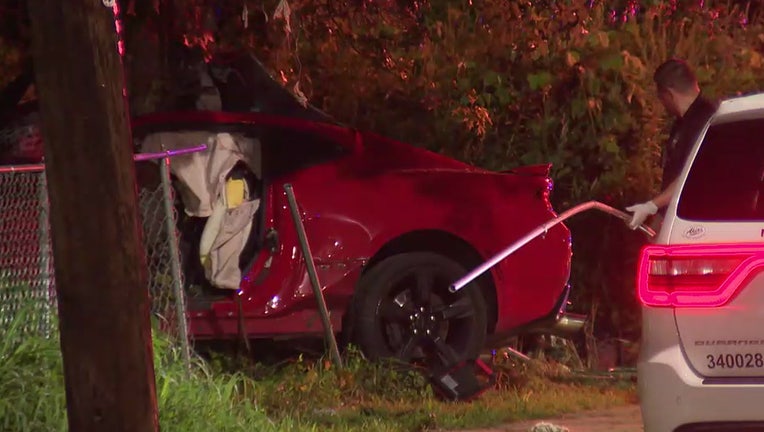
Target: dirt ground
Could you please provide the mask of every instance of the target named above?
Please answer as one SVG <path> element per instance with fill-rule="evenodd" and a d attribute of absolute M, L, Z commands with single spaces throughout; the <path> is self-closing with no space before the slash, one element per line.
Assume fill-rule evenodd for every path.
<path fill-rule="evenodd" d="M 591 411 L 567 415 L 559 418 L 519 422 L 488 429 L 482 429 L 460 432 L 529 432 L 536 425 L 542 422 L 565 428 L 570 432 L 639 432 L 643 431 L 640 409 L 638 405 L 631 405 L 600 411 Z"/>

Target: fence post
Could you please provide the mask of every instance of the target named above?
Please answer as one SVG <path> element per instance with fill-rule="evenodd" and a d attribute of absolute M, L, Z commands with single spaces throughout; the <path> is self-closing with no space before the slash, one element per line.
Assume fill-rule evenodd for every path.
<path fill-rule="evenodd" d="M 299 213 L 298 207 L 292 184 L 284 184 L 284 189 L 288 199 L 290 210 L 301 247 L 307 270 L 324 328 L 326 341 L 329 345 L 329 349 L 335 364 L 338 368 L 342 369 L 343 365 L 332 326 L 329 314 L 321 288 L 312 254 L 310 248 L 302 219 Z"/>
<path fill-rule="evenodd" d="M 51 252 L 50 247 L 49 208 L 46 173 L 43 169 L 39 174 L 40 178 L 38 182 L 38 198 L 39 202 L 38 221 L 38 232 L 39 270 L 38 275 L 44 300 L 44 305 L 42 309 L 41 326 L 43 327 L 41 332 L 45 338 L 50 338 L 52 331 L 52 311 L 55 300 L 55 292 L 51 286 L 50 263 Z"/>
<path fill-rule="evenodd" d="M 175 308 L 179 327 L 184 360 L 186 367 L 189 371 L 191 365 L 189 339 L 186 314 L 185 299 L 185 295 L 182 282 L 183 278 L 180 263 L 179 241 L 175 221 L 173 203 L 173 194 L 170 183 L 171 179 L 170 174 L 170 160 L 168 156 L 160 160 L 161 181 L 163 194 L 163 202 L 165 217 L 165 230 L 167 233 L 167 238 L 169 250 L 170 268 L 176 306 Z"/>

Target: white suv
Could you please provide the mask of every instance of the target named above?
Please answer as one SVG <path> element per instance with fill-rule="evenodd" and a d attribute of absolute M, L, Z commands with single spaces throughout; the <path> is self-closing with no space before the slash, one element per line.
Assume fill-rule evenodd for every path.
<path fill-rule="evenodd" d="M 638 366 L 638 380 L 645 432 L 737 431 L 764 431 L 764 93 L 724 100 L 695 144 L 679 177 L 679 190 L 668 207 L 661 230 L 650 245 L 645 247 L 640 256 L 636 291 L 643 306 L 642 346 Z"/>

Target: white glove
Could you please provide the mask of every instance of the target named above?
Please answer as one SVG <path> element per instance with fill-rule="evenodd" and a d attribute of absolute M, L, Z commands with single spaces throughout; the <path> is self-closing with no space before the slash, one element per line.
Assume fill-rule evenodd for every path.
<path fill-rule="evenodd" d="M 643 203 L 634 205 L 626 208 L 626 210 L 633 213 L 632 218 L 628 225 L 632 230 L 636 230 L 647 218 L 649 216 L 654 215 L 658 212 L 658 207 L 651 201 Z"/>

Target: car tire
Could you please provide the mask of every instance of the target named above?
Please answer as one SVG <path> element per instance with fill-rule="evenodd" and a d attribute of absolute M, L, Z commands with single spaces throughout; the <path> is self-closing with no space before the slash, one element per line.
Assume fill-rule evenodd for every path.
<path fill-rule="evenodd" d="M 457 293 L 449 293 L 448 285 L 465 274 L 465 268 L 457 262 L 439 254 L 427 252 L 410 252 L 391 256 L 376 264 L 360 278 L 350 314 L 350 341 L 360 348 L 367 358 L 374 360 L 392 358 L 407 363 L 415 363 L 422 361 L 431 365 L 437 355 L 442 363 L 476 358 L 484 348 L 487 326 L 487 311 L 486 302 L 479 286 L 475 283 L 466 286 Z"/>

